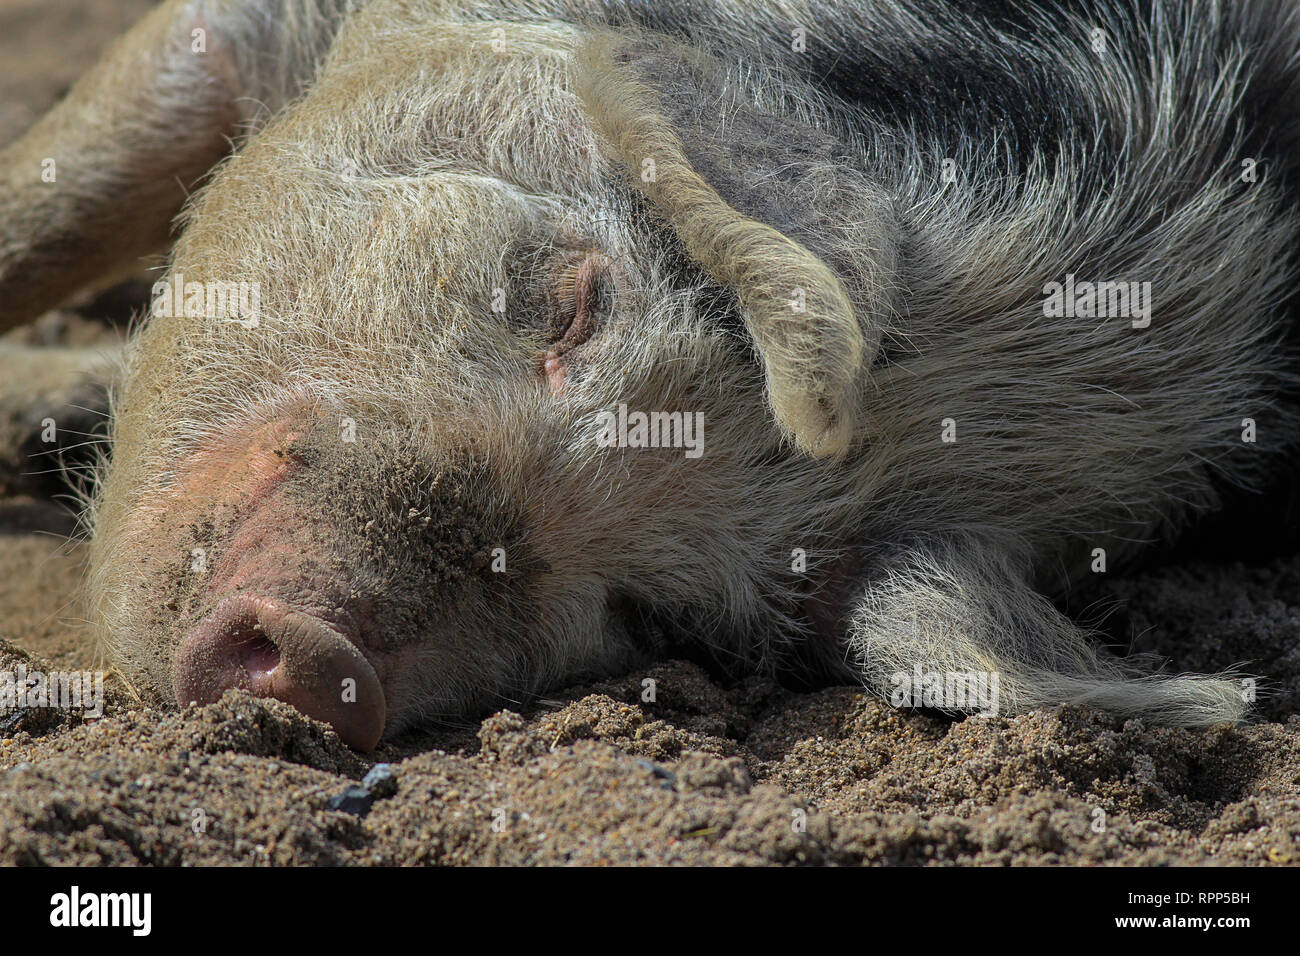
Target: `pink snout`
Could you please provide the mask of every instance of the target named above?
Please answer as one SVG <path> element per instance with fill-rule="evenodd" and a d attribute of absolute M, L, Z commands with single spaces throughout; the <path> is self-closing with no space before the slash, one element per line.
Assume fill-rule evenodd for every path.
<path fill-rule="evenodd" d="M 287 609 L 267 598 L 244 594 L 225 598 L 182 639 L 173 669 L 173 686 L 179 703 L 214 703 L 227 689 L 242 688 L 256 696 L 283 700 L 309 716 L 330 724 L 348 745 L 363 752 L 373 749 L 381 738 L 386 720 L 386 701 L 376 672 L 346 634 L 320 619 Z"/>

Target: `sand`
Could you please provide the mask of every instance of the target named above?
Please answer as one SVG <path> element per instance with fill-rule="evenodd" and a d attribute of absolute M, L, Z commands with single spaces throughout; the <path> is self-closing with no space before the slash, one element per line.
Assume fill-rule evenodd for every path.
<path fill-rule="evenodd" d="M 673 661 L 456 728 L 405 736 L 363 758 L 346 748 L 332 731 L 282 704 L 232 692 L 219 704 L 168 714 L 134 703 L 110 677 L 105 717 L 90 721 L 59 710 L 31 710 L 0 718 L 0 864 L 633 864 L 1166 864 L 1284 864 L 1300 862 L 1300 719 L 1293 711 L 1300 675 L 1300 555 L 1259 566 L 1191 564 L 1150 571 L 1114 586 L 1128 601 L 1122 625 L 1144 633 L 1137 644 L 1168 659 L 1174 671 L 1252 657 L 1274 678 L 1259 724 L 1197 731 L 1164 729 L 1071 708 L 1013 718 L 966 718 L 897 710 L 850 687 L 793 692 L 764 677 L 729 682 L 688 661 Z M 0 621 L 0 670 L 92 667 L 95 657 L 75 619 L 81 547 L 39 529 L 62 518 L 41 501 L 0 502 Z M 377 762 L 391 766 L 397 790 L 348 812 L 328 807 Z M 646 677 L 654 679 L 655 701 L 641 699 Z"/>

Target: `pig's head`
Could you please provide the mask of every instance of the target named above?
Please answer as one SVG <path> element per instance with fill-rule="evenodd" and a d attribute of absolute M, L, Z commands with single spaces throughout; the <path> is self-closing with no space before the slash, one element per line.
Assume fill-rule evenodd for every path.
<path fill-rule="evenodd" d="M 885 203 L 839 162 L 846 149 L 813 118 L 774 117 L 718 68 L 651 41 L 584 37 L 569 28 L 513 26 L 504 45 L 486 23 L 370 37 L 344 31 L 314 87 L 233 155 L 191 207 L 169 271 L 131 351 L 115 427 L 113 456 L 95 505 L 90 590 L 99 629 L 127 673 L 172 702 L 211 702 L 232 686 L 286 700 L 364 749 L 403 726 L 516 700 L 553 682 L 630 663 L 647 649 L 639 623 L 649 612 L 689 618 L 715 643 L 796 626 L 790 543 L 814 545 L 847 500 L 842 477 L 860 439 L 857 416 L 864 372 L 888 317 L 889 246 L 846 234 L 844 224 L 887 219 Z"/>

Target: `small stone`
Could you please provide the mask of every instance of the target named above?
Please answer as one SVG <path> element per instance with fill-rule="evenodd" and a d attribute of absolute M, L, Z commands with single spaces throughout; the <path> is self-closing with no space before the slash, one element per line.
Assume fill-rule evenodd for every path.
<path fill-rule="evenodd" d="M 650 772 L 653 776 L 661 781 L 659 785 L 661 789 L 672 791 L 676 789 L 677 776 L 673 772 L 650 761 L 643 759 L 636 759 L 636 765 Z"/>
<path fill-rule="evenodd" d="M 386 763 L 381 763 L 375 765 L 365 776 L 361 785 L 376 799 L 381 799 L 393 796 L 398 791 L 398 776 L 392 766 Z"/>
<path fill-rule="evenodd" d="M 327 805 L 329 810 L 343 812 L 359 816 L 365 816 L 370 810 L 375 798 L 370 791 L 360 786 L 350 785 L 341 793 L 331 797 Z"/>

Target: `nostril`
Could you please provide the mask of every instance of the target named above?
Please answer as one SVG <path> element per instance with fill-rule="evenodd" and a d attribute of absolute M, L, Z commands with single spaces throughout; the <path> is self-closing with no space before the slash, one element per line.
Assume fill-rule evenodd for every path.
<path fill-rule="evenodd" d="M 263 622 L 259 607 L 235 607 L 225 614 L 219 613 L 211 619 L 206 640 L 210 641 L 213 654 L 224 658 L 227 663 L 236 667 L 253 677 L 270 675 L 280 663 L 281 651 L 265 632 L 269 622 Z"/>
<path fill-rule="evenodd" d="M 252 628 L 244 631 L 236 640 L 235 648 L 239 665 L 250 675 L 270 675 L 278 666 L 281 658 L 280 649 L 265 635 L 259 622 Z"/>
<path fill-rule="evenodd" d="M 383 689 L 373 668 L 347 636 L 313 616 L 291 611 L 271 601 L 246 594 L 228 598 L 183 638 L 173 665 L 173 684 L 178 702 L 213 703 L 229 688 L 242 688 L 257 696 L 278 698 L 314 718 L 332 724 L 346 743 L 366 751 L 376 746 L 384 727 L 386 708 Z"/>
<path fill-rule="evenodd" d="M 212 703 L 229 688 L 242 688 L 260 696 L 267 695 L 271 678 L 281 662 L 281 650 L 267 632 L 275 624 L 271 610 L 258 601 L 239 598 L 223 602 L 186 635 L 179 648 L 173 678 L 179 702 Z"/>

